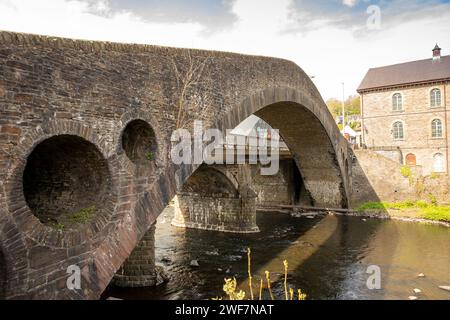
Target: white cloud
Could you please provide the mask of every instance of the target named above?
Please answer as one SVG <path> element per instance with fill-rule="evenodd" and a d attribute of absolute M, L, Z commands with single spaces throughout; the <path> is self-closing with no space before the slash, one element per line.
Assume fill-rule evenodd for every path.
<path fill-rule="evenodd" d="M 325 99 L 332 97 L 341 97 L 341 83 L 345 81 L 347 94 L 355 94 L 356 89 L 368 68 L 383 65 L 431 57 L 431 50 L 437 41 L 444 50 L 450 50 L 450 23 L 450 9 L 448 5 L 440 8 L 438 15 L 430 16 L 430 10 L 416 13 L 418 18 L 398 19 L 386 24 L 384 19 L 379 31 L 374 32 L 364 31 L 365 25 L 358 25 L 348 29 L 338 28 L 319 17 L 307 22 L 314 28 L 308 28 L 308 32 L 285 32 L 297 23 L 292 14 L 292 0 L 236 0 L 232 6 L 233 13 L 237 16 L 237 20 L 232 26 L 213 33 L 205 33 L 205 27 L 198 22 L 180 23 L 165 23 L 144 21 L 133 13 L 124 11 L 116 12 L 109 10 L 108 1 L 101 0 L 96 7 L 81 0 L 49 0 L 44 2 L 31 0 L 0 1 L 0 29 L 94 40 L 143 43 L 172 46 L 220 50 L 285 58 L 294 61 L 309 74 L 315 76 L 314 81 Z M 361 30 L 355 37 L 355 30 Z M 413 34 L 415 41 L 410 41 Z M 303 16 L 300 11 L 297 16 Z"/>
<path fill-rule="evenodd" d="M 343 0 L 343 2 L 342 0 L 343 4 L 349 7 L 352 7 L 356 5 L 357 1 L 358 0 Z"/>

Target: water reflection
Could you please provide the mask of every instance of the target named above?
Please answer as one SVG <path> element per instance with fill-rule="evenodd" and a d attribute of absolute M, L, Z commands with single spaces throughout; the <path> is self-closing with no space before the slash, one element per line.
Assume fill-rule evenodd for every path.
<path fill-rule="evenodd" d="M 450 229 L 440 226 L 345 217 L 328 216 L 314 219 L 295 218 L 282 214 L 258 213 L 258 222 L 261 232 L 257 234 L 235 234 L 176 228 L 169 225 L 174 211 L 168 207 L 158 220 L 156 235 L 156 250 L 157 262 L 164 266 L 171 279 L 168 283 L 156 288 L 132 289 L 109 288 L 105 294 L 128 299 L 208 299 L 222 294 L 223 278 L 235 276 L 242 287 L 246 288 L 247 269 L 246 248 L 251 246 L 254 283 L 258 283 L 265 270 L 271 270 L 271 279 L 282 278 L 284 258 L 289 261 L 289 275 L 288 282 L 291 287 L 299 287 L 312 299 L 408 299 L 415 287 L 424 291 L 418 296 L 422 299 L 450 299 L 450 293 L 438 288 L 439 285 L 450 285 Z M 379 265 L 382 273 L 382 290 L 369 290 L 365 284 L 369 275 L 365 272 L 370 265 Z M 274 283 L 274 294 L 280 298 L 284 298 L 283 284 L 281 280 Z M 198 260 L 199 267 L 189 265 L 192 260 Z M 425 278 L 416 277 L 420 273 L 425 273 Z"/>

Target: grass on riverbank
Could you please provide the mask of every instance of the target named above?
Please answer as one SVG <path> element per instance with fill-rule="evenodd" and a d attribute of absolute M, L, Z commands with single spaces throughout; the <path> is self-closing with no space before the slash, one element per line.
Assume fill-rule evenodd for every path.
<path fill-rule="evenodd" d="M 397 210 L 401 213 L 408 213 L 414 217 L 436 221 L 443 221 L 450 222 L 450 205 L 439 205 L 433 200 L 431 204 L 424 201 L 404 201 L 402 202 L 369 202 L 364 204 L 357 208 L 358 213 L 363 213 L 369 210 Z"/>

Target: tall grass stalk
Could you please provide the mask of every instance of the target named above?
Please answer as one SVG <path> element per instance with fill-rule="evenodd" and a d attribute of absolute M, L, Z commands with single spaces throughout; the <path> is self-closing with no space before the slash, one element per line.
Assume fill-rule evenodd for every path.
<path fill-rule="evenodd" d="M 248 259 L 248 273 L 249 283 L 249 287 L 251 298 L 251 300 L 254 300 L 254 297 L 252 285 L 251 265 L 251 250 L 249 247 L 247 251 Z"/>
<path fill-rule="evenodd" d="M 273 300 L 274 300 L 273 294 L 271 289 L 270 278 L 270 272 L 266 270 L 265 272 L 267 283 L 268 290 L 272 301 Z"/>
<path fill-rule="evenodd" d="M 284 267 L 284 284 L 285 296 L 285 300 L 289 300 L 288 297 L 287 280 L 288 265 L 288 261 L 286 260 L 283 261 Z"/>
<path fill-rule="evenodd" d="M 260 281 L 259 294 L 259 300 L 262 300 L 262 294 L 263 284 L 263 280 L 261 277 Z"/>

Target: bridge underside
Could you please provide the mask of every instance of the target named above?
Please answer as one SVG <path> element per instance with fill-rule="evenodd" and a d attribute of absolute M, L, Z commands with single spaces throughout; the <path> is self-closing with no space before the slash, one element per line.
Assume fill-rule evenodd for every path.
<path fill-rule="evenodd" d="M 98 298 L 164 208 L 197 169 L 194 165 L 175 165 L 169 160 L 170 136 L 177 127 L 191 129 L 194 120 L 203 120 L 205 128 L 232 129 L 252 113 L 258 115 L 280 132 L 291 151 L 313 205 L 346 207 L 351 196 L 348 148 L 318 92 L 306 74 L 296 64 L 283 60 L 216 52 L 82 41 L 0 32 L 0 253 L 0 284 L 6 298 L 32 298 L 81 299 Z M 69 290 L 66 286 L 67 268 L 74 265 L 81 269 L 82 290 Z M 201 70 L 195 76 L 197 85 L 188 85 L 189 71 L 193 69 Z"/>

